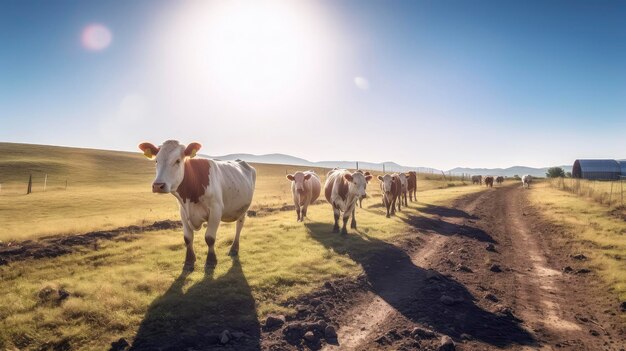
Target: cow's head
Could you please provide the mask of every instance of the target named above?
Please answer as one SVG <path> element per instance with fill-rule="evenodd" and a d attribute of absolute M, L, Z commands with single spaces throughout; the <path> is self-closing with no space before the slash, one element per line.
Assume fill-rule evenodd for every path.
<path fill-rule="evenodd" d="M 184 176 L 184 165 L 186 157 L 194 157 L 196 153 L 202 146 L 197 143 L 190 143 L 187 147 L 174 140 L 168 140 L 158 148 L 150 143 L 143 143 L 138 146 L 143 151 L 145 156 L 150 159 L 155 159 L 156 165 L 156 177 L 152 185 L 152 191 L 156 193 L 174 193 L 178 187 L 182 183 Z"/>
<path fill-rule="evenodd" d="M 356 172 L 351 174 L 349 173 L 345 174 L 344 177 L 349 183 L 349 189 L 350 193 L 354 194 L 358 198 L 364 198 L 367 196 L 366 191 L 367 182 L 369 182 L 372 178 L 371 174 L 366 175 L 361 172 Z"/>
<path fill-rule="evenodd" d="M 391 199 L 392 195 L 392 189 L 393 179 L 391 175 L 387 174 L 383 175 L 385 176 L 378 176 L 378 180 L 380 181 L 382 191 L 384 196 L 389 200 Z"/>
<path fill-rule="evenodd" d="M 309 173 L 305 174 L 303 172 L 299 171 L 292 174 L 290 174 L 286 176 L 287 179 L 293 182 L 294 182 L 295 190 L 296 190 L 298 194 L 300 194 L 304 193 L 304 184 L 305 180 L 309 180 L 313 174 Z"/>

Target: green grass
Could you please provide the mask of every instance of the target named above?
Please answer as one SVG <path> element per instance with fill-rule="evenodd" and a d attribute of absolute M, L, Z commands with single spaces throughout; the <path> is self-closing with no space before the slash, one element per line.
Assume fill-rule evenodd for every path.
<path fill-rule="evenodd" d="M 612 215 L 607 207 L 594 202 L 592 199 L 580 197 L 572 193 L 556 189 L 545 183 L 533 188 L 530 194 L 530 199 L 541 209 L 541 213 L 549 220 L 566 227 L 573 236 L 562 240 L 573 240 L 583 253 L 591 258 L 591 262 L 604 280 L 611 286 L 622 301 L 626 301 L 626 242 L 625 238 L 626 232 L 626 224 L 623 219 Z"/>
<path fill-rule="evenodd" d="M 121 236 L 113 240 L 99 242 L 98 249 L 78 247 L 76 252 L 61 257 L 15 262 L 8 266 L 0 266 L 0 349 L 49 349 L 66 347 L 70 349 L 102 350 L 121 337 L 144 340 L 156 338 L 155 330 L 163 337 L 213 328 L 245 328 L 259 324 L 262 317 L 271 312 L 290 312 L 282 305 L 287 300 L 308 292 L 330 279 L 358 275 L 364 270 L 345 251 L 348 244 L 352 254 L 367 254 L 372 248 L 367 242 L 373 239 L 389 241 L 409 229 L 404 221 L 409 213 L 420 214 L 419 209 L 428 204 L 444 205 L 456 197 L 485 189 L 477 186 L 462 186 L 460 181 L 419 180 L 419 204 L 413 204 L 396 218 L 385 219 L 377 181 L 368 186 L 369 198 L 363 201 L 364 209 L 357 209 L 359 231 L 350 235 L 364 240 L 353 240 L 331 233 L 332 209 L 324 203 L 310 207 L 306 224 L 295 223 L 295 213 L 288 211 L 247 219 L 242 235 L 239 260 L 233 261 L 226 255 L 234 234 L 234 224 L 222 224 L 218 232 L 217 245 L 218 266 L 211 276 L 202 271 L 207 250 L 202 231 L 197 232 L 194 244 L 198 258 L 196 272 L 181 276 L 184 248 L 181 230 L 168 230 Z M 66 191 L 58 189 L 26 195 L 2 191 L 0 204 L 0 220 L 7 225 L 0 231 L 0 240 L 34 238 L 53 233 L 71 233 L 161 219 L 178 219 L 177 204 L 172 196 L 159 196 L 149 192 L 154 170 L 152 163 L 135 154 L 11 144 L 0 144 L 4 151 L 21 150 L 20 159 L 12 156 L 1 159 L 4 165 L 11 164 L 6 160 L 26 160 L 61 179 L 71 177 L 76 185 Z M 272 165 L 257 165 L 258 180 L 253 209 L 291 204 L 291 194 L 284 173 L 295 171 L 296 167 Z M 66 153 L 56 161 L 56 173 L 44 166 L 50 163 L 38 154 L 53 152 Z M 3 167 L 0 177 L 13 180 L 15 188 L 24 175 L 11 175 L 11 168 Z M 70 292 L 69 298 L 61 301 L 55 293 L 59 288 Z M 119 162 L 125 166 L 111 170 L 104 164 Z M 30 172 L 30 168 L 16 167 L 15 172 Z"/>

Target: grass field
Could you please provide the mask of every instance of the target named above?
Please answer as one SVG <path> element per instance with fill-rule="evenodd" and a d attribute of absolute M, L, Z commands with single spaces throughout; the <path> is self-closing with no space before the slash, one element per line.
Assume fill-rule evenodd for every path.
<path fill-rule="evenodd" d="M 368 254 L 376 251 L 378 239 L 388 241 L 409 229 L 405 221 L 408 214 L 429 215 L 418 212 L 428 204 L 445 205 L 457 197 L 484 189 L 477 186 L 457 186 L 460 182 L 429 180 L 419 182 L 419 201 L 395 218 L 385 219 L 376 181 L 367 188 L 372 197 L 363 201 L 364 208 L 357 210 L 359 230 L 345 237 L 331 233 L 333 211 L 324 203 L 310 207 L 308 223 L 296 223 L 293 211 L 278 211 L 266 216 L 249 218 L 243 230 L 239 260 L 231 260 L 226 254 L 235 232 L 232 224 L 222 225 L 218 233 L 217 245 L 218 267 L 211 275 L 205 275 L 202 269 L 207 249 L 201 233 L 196 234 L 195 247 L 199 259 L 196 272 L 181 276 L 184 248 L 181 230 L 168 230 L 121 236 L 61 257 L 15 262 L 8 266 L 0 266 L 0 349 L 106 349 L 111 342 L 121 337 L 131 340 L 153 337 L 156 328 L 165 336 L 201 328 L 245 328 L 256 325 L 266 313 L 285 311 L 282 302 L 307 292 L 330 279 L 358 275 L 363 269 L 346 254 L 345 247 Z M 12 144 L 0 144 L 0 155 L 12 155 L 0 160 L 3 189 L 0 202 L 1 240 L 32 238 L 53 233 L 72 233 L 162 219 L 178 219 L 177 203 L 171 195 L 161 196 L 149 193 L 155 165 L 136 154 Z M 254 208 L 290 205 L 289 183 L 285 179 L 285 171 L 294 171 L 294 167 L 271 165 L 255 165 L 259 173 Z M 72 179 L 67 191 L 55 185 L 51 191 L 24 195 L 16 191 L 23 188 L 22 178 L 34 169 L 49 174 L 49 179 Z M 70 296 L 61 300 L 59 290 L 66 291 Z M 20 158 L 10 153 L 16 149 L 21 151 Z M 55 154 L 53 162 L 43 155 Z M 21 174 L 12 174 L 14 168 Z"/>
<path fill-rule="evenodd" d="M 151 193 L 151 184 L 155 174 L 154 163 L 146 159 L 140 152 L 134 153 L 8 143 L 0 143 L 0 183 L 2 187 L 0 198 L 0 241 L 21 240 L 56 234 L 70 234 L 109 229 L 130 225 L 151 223 L 158 220 L 179 218 L 178 206 L 174 198 L 168 195 L 159 196 Z M 255 164 L 258 177 L 252 209 L 279 207 L 291 203 L 290 185 L 284 175 L 302 168 L 278 165 Z M 419 180 L 418 191 L 464 184 L 460 181 Z M 33 175 L 33 193 L 25 196 L 29 174 Z M 377 181 L 367 188 L 372 196 L 378 194 Z M 327 169 L 314 169 L 324 180 Z M 43 192 L 44 174 L 48 174 L 47 190 Z M 69 185 L 65 191 L 66 179 Z"/>
<path fill-rule="evenodd" d="M 584 254 L 591 258 L 591 262 L 606 282 L 610 284 L 622 301 L 626 301 L 626 242 L 624 238 L 626 234 L 626 225 L 623 219 L 605 206 L 595 202 L 590 198 L 578 196 L 574 193 L 564 191 L 551 187 L 547 182 L 534 187 L 529 198 L 540 207 L 542 213 L 549 220 L 562 225 L 569 229 L 573 237 L 564 239 L 574 240 Z"/>

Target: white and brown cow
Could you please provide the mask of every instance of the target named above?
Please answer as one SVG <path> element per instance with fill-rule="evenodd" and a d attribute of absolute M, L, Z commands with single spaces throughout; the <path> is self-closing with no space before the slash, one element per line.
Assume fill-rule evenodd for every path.
<path fill-rule="evenodd" d="M 367 196 L 362 196 L 364 197 L 359 198 L 358 203 L 359 201 L 359 208 L 362 208 L 362 200 Z M 361 171 L 363 170 L 358 170 L 356 171 L 362 173 L 366 176 L 371 175 L 371 173 L 366 171 L 366 172 Z"/>
<path fill-rule="evenodd" d="M 378 179 L 380 182 L 381 191 L 383 195 L 383 204 L 386 208 L 387 212 L 386 217 L 389 218 L 390 216 L 395 214 L 395 205 L 397 200 L 400 196 L 401 192 L 401 185 L 399 177 L 394 175 L 386 174 L 383 176 L 378 176 Z"/>
<path fill-rule="evenodd" d="M 196 258 L 193 248 L 194 231 L 201 229 L 203 223 L 207 223 L 205 240 L 209 248 L 205 267 L 210 269 L 216 266 L 217 260 L 214 247 L 218 228 L 221 222 L 237 222 L 235 238 L 230 249 L 230 256 L 237 256 L 239 248 L 239 239 L 247 211 L 252 201 L 256 179 L 256 170 L 245 162 L 240 160 L 232 161 L 222 161 L 193 158 L 202 145 L 193 142 L 186 147 L 174 140 L 167 140 L 159 148 L 150 143 L 143 143 L 138 146 L 149 159 L 156 159 L 156 177 L 152 185 L 152 191 L 156 193 L 171 193 L 178 199 L 184 235 L 184 239 L 187 249 L 184 270 L 193 270 Z"/>
<path fill-rule="evenodd" d="M 532 176 L 527 174 L 528 175 L 525 175 L 521 178 L 522 184 L 524 188 L 530 188 L 530 184 L 532 183 Z"/>
<path fill-rule="evenodd" d="M 406 174 L 404 173 L 400 173 L 397 175 L 399 179 L 401 184 L 400 195 L 400 201 L 404 206 L 408 206 L 407 196 L 408 192 L 408 178 Z"/>
<path fill-rule="evenodd" d="M 334 169 L 327 174 L 327 178 L 325 184 L 325 198 L 331 204 L 334 214 L 334 223 L 333 232 L 339 232 L 339 227 L 338 220 L 343 212 L 343 226 L 341 232 L 343 234 L 347 234 L 346 224 L 352 214 L 351 228 L 356 229 L 357 225 L 355 217 L 355 209 L 357 201 L 361 198 L 366 196 L 366 188 L 367 184 L 371 179 L 373 175 L 366 175 L 360 172 L 356 172 L 352 173 L 345 169 Z"/>
<path fill-rule="evenodd" d="M 299 171 L 292 174 L 286 175 L 287 179 L 291 181 L 291 187 L 295 208 L 297 215 L 297 221 L 303 221 L 306 216 L 308 207 L 313 202 L 319 197 L 321 190 L 321 182 L 317 174 L 312 171 L 307 171 L 303 172 Z"/>

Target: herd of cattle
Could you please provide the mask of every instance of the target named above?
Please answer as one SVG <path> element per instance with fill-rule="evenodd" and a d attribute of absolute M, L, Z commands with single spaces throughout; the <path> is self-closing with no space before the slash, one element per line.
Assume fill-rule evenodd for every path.
<path fill-rule="evenodd" d="M 498 184 L 502 184 L 505 179 L 503 176 L 498 176 L 494 178 L 493 176 L 487 176 L 483 177 L 482 175 L 475 175 L 471 177 L 472 184 L 476 184 L 481 185 L 484 183 L 487 187 L 493 187 L 494 181 Z M 521 179 L 523 188 L 529 188 L 532 181 L 532 176 L 528 175 L 524 175 Z"/>
<path fill-rule="evenodd" d="M 247 211 L 251 204 L 256 182 L 256 170 L 243 160 L 225 161 L 193 158 L 201 147 L 197 142 L 185 146 L 174 140 L 167 140 L 159 148 L 150 143 L 143 143 L 138 146 L 147 158 L 156 160 L 156 177 L 152 185 L 152 191 L 156 193 L 171 193 L 178 199 L 186 249 L 185 270 L 193 270 L 196 258 L 193 248 L 194 231 L 198 230 L 206 223 L 205 240 L 209 248 L 206 263 L 207 268 L 215 267 L 217 260 L 214 247 L 218 228 L 221 222 L 236 222 L 236 234 L 229 253 L 232 257 L 238 255 L 240 234 L 244 224 Z M 367 196 L 366 187 L 374 175 L 359 170 L 352 172 L 345 169 L 332 169 L 327 175 L 324 187 L 325 198 L 332 207 L 334 218 L 333 232 L 339 232 L 339 219 L 342 219 L 341 233 L 347 234 L 347 222 L 351 218 L 351 228 L 356 229 L 356 206 Z M 417 201 L 417 172 L 386 174 L 378 177 L 383 196 L 382 201 L 389 217 L 403 206 L 408 206 L 407 196 L 410 201 Z M 318 198 L 321 192 L 321 180 L 313 170 L 286 175 L 290 182 L 298 221 L 303 221 L 307 213 L 308 206 Z M 494 177 L 484 177 L 485 185 L 493 187 Z M 482 176 L 473 176 L 472 180 L 474 184 L 482 184 L 483 180 Z M 526 175 L 522 179 L 525 188 L 530 185 L 531 177 Z M 498 177 L 494 180 L 499 183 L 504 182 L 504 177 Z"/>

